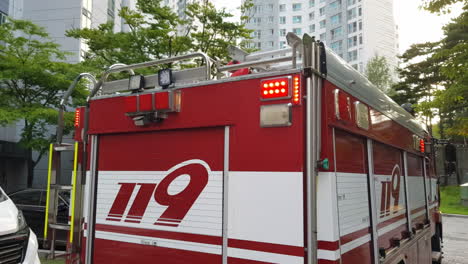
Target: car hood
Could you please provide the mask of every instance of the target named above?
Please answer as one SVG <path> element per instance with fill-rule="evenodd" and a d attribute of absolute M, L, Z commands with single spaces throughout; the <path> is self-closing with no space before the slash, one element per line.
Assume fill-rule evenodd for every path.
<path fill-rule="evenodd" d="M 2 235 L 12 233 L 17 231 L 18 227 L 18 210 L 14 204 L 9 198 L 8 200 L 1 202 L 0 203 L 0 235 Z"/>

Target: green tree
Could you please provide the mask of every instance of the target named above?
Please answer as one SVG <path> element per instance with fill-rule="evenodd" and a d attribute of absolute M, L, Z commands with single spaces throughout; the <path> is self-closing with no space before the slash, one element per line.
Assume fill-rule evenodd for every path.
<path fill-rule="evenodd" d="M 20 144 L 26 148 L 38 152 L 38 158 L 32 161 L 32 169 L 47 151 L 49 143 L 54 140 L 55 135 L 50 135 L 48 126 L 57 124 L 58 113 L 57 109 L 61 95 L 68 87 L 71 81 L 79 71 L 78 66 L 56 61 L 65 59 L 66 53 L 60 51 L 58 45 L 50 40 L 45 30 L 28 21 L 10 19 L 7 23 L 0 25 L 0 125 L 7 125 L 23 121 L 24 127 L 21 134 Z M 86 92 L 83 86 L 73 93 L 75 103 L 82 103 Z M 73 116 L 66 115 L 67 132 L 71 129 Z M 31 181 L 32 174 L 29 178 Z"/>
<path fill-rule="evenodd" d="M 424 2 L 424 8 L 429 11 L 435 13 L 449 12 L 452 5 L 458 2 L 464 4 L 463 13 L 444 27 L 444 38 L 438 42 L 419 44 L 414 45 L 401 56 L 405 67 L 399 70 L 402 80 L 392 88 L 395 92 L 392 96 L 398 103 L 409 102 L 416 104 L 419 112 L 422 116 L 429 120 L 436 115 L 440 116 L 439 130 L 442 137 L 449 135 L 453 137 L 461 136 L 468 137 L 468 29 L 468 0 L 433 0 Z"/>
<path fill-rule="evenodd" d="M 389 89 L 392 83 L 391 69 L 385 57 L 384 56 L 380 56 L 376 54 L 369 60 L 366 66 L 365 74 L 371 83 L 372 83 L 377 87 L 384 92 L 388 92 Z"/>
<path fill-rule="evenodd" d="M 251 31 L 245 28 L 244 22 L 228 22 L 232 15 L 224 9 L 217 10 L 210 1 L 194 1 L 187 6 L 186 19 L 180 19 L 169 7 L 163 6 L 162 0 L 136 0 L 136 10 L 131 10 L 126 7 L 122 7 L 118 14 L 129 27 L 129 32 L 114 32 L 112 23 L 103 24 L 95 29 L 75 29 L 67 32 L 67 36 L 84 39 L 89 46 L 89 51 L 86 59 L 86 63 L 97 68 L 103 68 L 115 63 L 122 63 L 129 64 L 170 57 L 190 52 L 201 51 L 206 53 L 212 58 L 228 59 L 227 49 L 228 45 L 238 44 L 238 39 L 242 38 L 249 39 Z M 248 6 L 251 1 L 247 1 L 242 7 Z"/>

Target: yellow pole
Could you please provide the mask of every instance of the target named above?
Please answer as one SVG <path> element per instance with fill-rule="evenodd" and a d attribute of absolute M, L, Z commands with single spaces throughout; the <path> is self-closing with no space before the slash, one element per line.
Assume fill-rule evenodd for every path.
<path fill-rule="evenodd" d="M 77 166 L 78 160 L 78 142 L 75 142 L 74 157 L 74 163 L 72 181 L 72 185 L 71 204 L 71 219 L 70 230 L 70 234 L 69 238 L 71 244 L 73 241 L 74 229 L 75 203 L 76 183 Z"/>
<path fill-rule="evenodd" d="M 50 195 L 49 197 L 50 191 L 50 184 L 52 167 L 53 149 L 53 143 L 50 144 L 49 152 L 48 171 L 47 191 L 46 208 L 45 215 L 44 234 L 44 239 L 48 238 L 47 237 L 48 227 L 48 221 L 49 205 Z"/>

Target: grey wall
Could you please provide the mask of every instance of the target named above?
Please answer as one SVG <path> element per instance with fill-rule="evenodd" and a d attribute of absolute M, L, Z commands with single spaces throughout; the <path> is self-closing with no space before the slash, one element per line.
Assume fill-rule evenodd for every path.
<path fill-rule="evenodd" d="M 8 14 L 9 6 L 9 0 L 0 0 L 0 12 L 7 14 Z"/>

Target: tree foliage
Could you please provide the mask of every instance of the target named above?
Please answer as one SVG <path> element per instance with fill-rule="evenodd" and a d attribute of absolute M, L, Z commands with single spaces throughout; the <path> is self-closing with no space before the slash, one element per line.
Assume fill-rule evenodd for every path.
<path fill-rule="evenodd" d="M 33 167 L 48 149 L 48 144 L 54 140 L 54 135 L 50 135 L 48 127 L 57 123 L 57 110 L 61 95 L 68 87 L 71 81 L 79 71 L 78 66 L 58 61 L 65 59 L 66 53 L 60 51 L 58 45 L 50 40 L 45 30 L 28 21 L 9 19 L 7 23 L 0 25 L 0 73 L 0 125 L 7 125 L 22 122 L 24 126 L 21 135 L 20 143 L 26 148 L 40 152 L 37 160 L 33 161 Z M 85 97 L 85 90 L 82 86 L 73 93 L 74 103 L 81 103 Z M 68 131 L 72 126 L 72 116 L 67 115 L 66 118 Z"/>
<path fill-rule="evenodd" d="M 371 58 L 366 65 L 365 74 L 369 81 L 384 92 L 388 91 L 392 83 L 391 69 L 385 57 L 384 56 L 380 56 L 376 54 L 376 55 Z"/>
<path fill-rule="evenodd" d="M 187 5 L 186 19 L 181 19 L 168 7 L 164 7 L 161 0 L 136 0 L 136 10 L 131 10 L 126 7 L 122 7 L 119 13 L 129 30 L 124 32 L 114 32 L 112 23 L 103 24 L 95 29 L 76 29 L 68 31 L 67 36 L 84 39 L 89 46 L 89 53 L 85 62 L 98 68 L 102 68 L 115 63 L 122 63 L 129 64 L 175 56 L 186 53 L 200 51 L 207 53 L 210 57 L 224 59 L 228 59 L 227 46 L 237 44 L 237 39 L 250 37 L 250 30 L 246 29 L 243 22 L 228 22 L 232 15 L 224 9 L 218 9 L 208 0 L 194 1 Z M 248 0 L 244 6 L 249 4 Z"/>
<path fill-rule="evenodd" d="M 444 37 L 441 41 L 414 45 L 402 55 L 403 62 L 406 66 L 400 70 L 400 74 L 403 78 L 401 82 L 394 86 L 396 92 L 393 98 L 400 103 L 404 101 L 415 103 L 420 113 L 429 118 L 437 114 L 440 118 L 440 132 L 442 136 L 446 135 L 468 137 L 468 2 L 464 0 L 432 0 L 425 3 L 424 7 L 431 12 L 438 13 L 447 12 L 452 4 L 459 2 L 464 3 L 463 13 L 444 27 Z"/>

